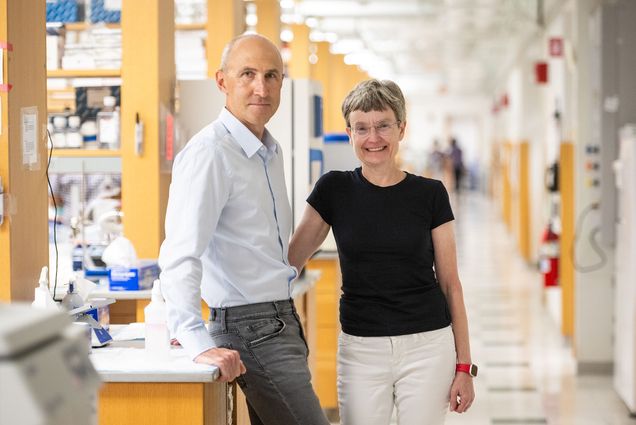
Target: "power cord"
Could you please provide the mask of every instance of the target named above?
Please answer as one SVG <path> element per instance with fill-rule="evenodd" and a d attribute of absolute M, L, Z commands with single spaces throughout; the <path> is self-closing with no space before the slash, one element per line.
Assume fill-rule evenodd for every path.
<path fill-rule="evenodd" d="M 570 253 L 575 270 L 583 273 L 587 273 L 601 269 L 607 263 L 607 256 L 605 252 L 598 243 L 597 236 L 600 232 L 600 226 L 594 227 L 590 232 L 588 238 L 591 246 L 598 256 L 599 260 L 597 263 L 589 265 L 581 265 L 577 260 L 575 248 L 577 244 L 582 224 L 587 216 L 590 212 L 599 208 L 599 203 L 592 203 L 583 209 L 583 210 L 579 216 L 575 230 L 573 242 L 571 246 L 571 251 Z"/>
<path fill-rule="evenodd" d="M 53 144 L 49 130 L 47 128 L 47 136 L 50 144 L 49 153 L 46 170 L 46 177 L 47 181 L 54 207 L 53 234 L 53 238 L 55 250 L 55 273 L 53 293 L 53 299 L 55 300 L 56 295 L 56 291 L 58 280 L 58 267 L 59 255 L 58 250 L 56 230 L 57 226 L 57 205 L 49 176 L 49 171 L 53 148 Z"/>

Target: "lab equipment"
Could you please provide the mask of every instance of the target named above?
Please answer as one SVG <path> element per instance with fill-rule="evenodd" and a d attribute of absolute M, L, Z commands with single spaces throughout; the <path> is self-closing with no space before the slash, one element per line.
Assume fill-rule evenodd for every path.
<path fill-rule="evenodd" d="M 61 304 L 63 308 L 69 311 L 82 307 L 84 305 L 84 301 L 81 297 L 77 292 L 74 281 L 69 281 L 67 292 L 63 298 Z"/>
<path fill-rule="evenodd" d="M 116 301 L 113 299 L 101 298 L 99 299 L 92 299 L 90 303 L 86 303 L 79 307 L 69 311 L 69 314 L 72 318 L 74 322 L 80 322 L 87 323 L 91 328 L 91 347 L 100 347 L 105 345 L 112 341 L 112 337 L 104 325 L 100 321 L 100 311 Z"/>
<path fill-rule="evenodd" d="M 68 315 L 60 311 L 49 309 L 33 309 L 27 304 L 0 304 L 0 424 L 41 425 L 58 425 L 95 423 L 97 390 L 100 383 L 99 377 L 88 357 L 88 348 L 81 330 L 72 326 Z"/>

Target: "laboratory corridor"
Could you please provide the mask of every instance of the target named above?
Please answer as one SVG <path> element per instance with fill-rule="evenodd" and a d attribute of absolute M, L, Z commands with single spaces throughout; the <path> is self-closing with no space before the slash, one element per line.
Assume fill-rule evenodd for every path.
<path fill-rule="evenodd" d="M 469 320 L 473 361 L 480 366 L 479 376 L 475 379 L 476 399 L 471 409 L 463 415 L 452 413 L 447 415 L 446 425 L 522 425 L 539 424 L 562 425 L 635 425 L 636 418 L 630 418 L 626 407 L 612 388 L 612 375 L 577 376 L 570 344 L 562 336 L 558 325 L 549 313 L 540 273 L 535 266 L 526 263 L 518 253 L 514 239 L 502 220 L 499 204 L 483 195 L 475 193 L 464 193 L 452 199 L 456 220 L 457 249 L 460 275 L 463 285 Z"/>
<path fill-rule="evenodd" d="M 560 328 L 547 310 L 547 301 L 540 274 L 536 267 L 527 264 L 518 253 L 514 240 L 502 221 L 499 205 L 488 198 L 475 194 L 465 194 L 454 202 L 460 276 L 464 287 L 470 328 L 473 360 L 481 366 L 480 375 L 475 381 L 477 397 L 472 409 L 464 415 L 449 414 L 447 424 L 481 424 L 620 425 L 636 424 L 636 419 L 630 418 L 628 410 L 613 389 L 611 375 L 577 376 L 571 347 L 560 333 Z"/>

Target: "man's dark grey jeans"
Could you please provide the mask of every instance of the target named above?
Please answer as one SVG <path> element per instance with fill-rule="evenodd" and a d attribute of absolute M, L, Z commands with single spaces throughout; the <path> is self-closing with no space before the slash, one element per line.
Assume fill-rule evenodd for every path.
<path fill-rule="evenodd" d="M 217 346 L 237 350 L 248 372 L 236 380 L 246 396 L 251 424 L 256 425 L 329 425 L 311 384 L 311 377 L 307 363 L 308 350 L 305 338 L 292 300 L 285 300 L 224 308 L 211 308 L 209 332 Z"/>

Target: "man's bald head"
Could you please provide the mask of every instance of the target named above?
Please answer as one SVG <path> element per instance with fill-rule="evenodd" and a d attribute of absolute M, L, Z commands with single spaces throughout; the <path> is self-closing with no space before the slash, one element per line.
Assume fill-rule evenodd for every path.
<path fill-rule="evenodd" d="M 232 55 L 236 49 L 240 49 L 241 45 L 245 42 L 251 42 L 261 44 L 264 49 L 270 49 L 275 52 L 280 62 L 280 66 L 282 71 L 283 63 L 279 49 L 267 38 L 259 34 L 244 34 L 236 37 L 229 42 L 224 48 L 221 59 L 220 70 L 227 71 L 228 66 L 230 63 Z"/>

